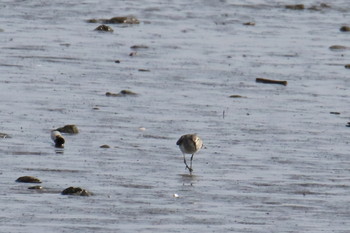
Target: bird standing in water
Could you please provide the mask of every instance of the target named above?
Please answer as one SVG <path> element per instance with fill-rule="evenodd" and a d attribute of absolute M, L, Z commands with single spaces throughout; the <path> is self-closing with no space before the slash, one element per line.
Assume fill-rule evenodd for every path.
<path fill-rule="evenodd" d="M 61 133 L 59 131 L 55 130 L 51 131 L 51 138 L 54 142 L 55 143 L 55 147 L 62 148 L 64 147 L 65 140 Z"/>
<path fill-rule="evenodd" d="M 180 149 L 183 154 L 184 160 L 186 167 L 190 172 L 191 175 L 193 170 L 192 167 L 192 162 L 194 154 L 200 150 L 203 146 L 203 143 L 201 139 L 195 134 L 187 134 L 180 137 L 177 142 L 176 145 L 178 145 Z M 186 161 L 185 154 L 192 154 L 190 161 L 190 165 L 189 167 Z"/>

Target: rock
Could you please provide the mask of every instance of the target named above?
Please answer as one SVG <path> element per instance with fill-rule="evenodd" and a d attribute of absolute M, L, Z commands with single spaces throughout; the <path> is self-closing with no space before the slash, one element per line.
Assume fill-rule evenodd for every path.
<path fill-rule="evenodd" d="M 318 5 L 312 5 L 312 6 L 307 9 L 309 10 L 320 11 L 326 8 L 330 8 L 331 6 L 325 3 L 322 3 Z"/>
<path fill-rule="evenodd" d="M 350 27 L 348 26 L 342 26 L 340 29 L 340 31 L 345 32 L 349 32 L 350 31 Z"/>
<path fill-rule="evenodd" d="M 120 94 L 125 95 L 137 95 L 137 93 L 135 93 L 129 90 L 122 90 L 120 93 Z"/>
<path fill-rule="evenodd" d="M 101 144 L 100 148 L 110 148 L 110 146 L 106 144 L 102 145 Z"/>
<path fill-rule="evenodd" d="M 74 134 L 78 134 L 79 132 L 79 131 L 76 125 L 65 125 L 65 126 L 55 129 L 55 130 L 60 132 L 63 133 Z"/>
<path fill-rule="evenodd" d="M 21 176 L 23 177 L 19 177 L 16 181 L 16 182 L 29 183 L 43 183 L 40 181 L 41 180 L 33 176 Z"/>
<path fill-rule="evenodd" d="M 305 9 L 305 8 L 304 4 L 297 4 L 293 5 L 286 5 L 285 8 L 295 10 L 301 10 Z"/>
<path fill-rule="evenodd" d="M 134 49 L 136 50 L 137 49 L 148 49 L 149 47 L 145 45 L 134 45 L 129 48 Z"/>
<path fill-rule="evenodd" d="M 107 91 L 105 95 L 109 97 L 118 97 L 129 96 L 127 95 L 131 96 L 135 96 L 139 94 L 133 92 L 129 90 L 123 90 L 118 93 L 114 93 L 108 92 Z"/>
<path fill-rule="evenodd" d="M 255 22 L 247 22 L 243 23 L 243 25 L 250 26 L 255 26 Z"/>
<path fill-rule="evenodd" d="M 51 133 L 51 138 L 54 142 L 55 143 L 55 147 L 59 147 L 60 148 L 64 147 L 63 144 L 65 143 L 65 139 L 64 138 L 59 131 L 55 130 L 54 129 Z"/>
<path fill-rule="evenodd" d="M 332 45 L 334 46 L 330 46 L 329 49 L 332 50 L 343 50 L 350 49 L 348 47 L 340 45 Z"/>
<path fill-rule="evenodd" d="M 136 17 L 130 16 L 125 16 L 121 17 L 114 17 L 108 20 L 107 19 L 107 23 L 114 24 L 139 24 L 140 22 Z"/>
<path fill-rule="evenodd" d="M 346 64 L 344 67 L 347 69 L 350 69 L 350 64 Z"/>
<path fill-rule="evenodd" d="M 71 187 L 67 188 L 60 193 L 63 195 L 69 195 L 86 196 L 91 196 L 92 194 L 86 190 L 79 187 Z"/>
<path fill-rule="evenodd" d="M 112 24 L 139 24 L 140 22 L 136 17 L 132 16 L 124 16 L 120 17 L 115 17 L 108 19 L 93 19 L 87 20 L 87 22 L 92 23 Z"/>
<path fill-rule="evenodd" d="M 114 30 L 109 26 L 105 25 L 101 25 L 99 26 L 93 30 L 97 31 L 108 32 L 113 32 Z"/>
<path fill-rule="evenodd" d="M 105 95 L 109 97 L 115 97 L 120 96 L 120 95 L 116 93 L 106 92 Z"/>
<path fill-rule="evenodd" d="M 39 185 L 35 185 L 37 186 L 31 186 L 27 188 L 30 189 L 34 189 L 39 190 L 43 189 L 43 187 Z"/>
<path fill-rule="evenodd" d="M 231 95 L 228 97 L 233 98 L 247 98 L 245 96 L 237 95 Z"/>

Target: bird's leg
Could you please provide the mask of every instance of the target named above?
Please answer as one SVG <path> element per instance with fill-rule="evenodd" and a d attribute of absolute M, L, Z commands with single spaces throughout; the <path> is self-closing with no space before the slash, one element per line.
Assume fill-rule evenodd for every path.
<path fill-rule="evenodd" d="M 184 159 L 184 163 L 185 163 L 187 169 L 189 169 L 190 173 L 192 172 L 192 168 L 190 168 L 187 164 L 185 156 L 185 154 L 183 154 Z"/>
<path fill-rule="evenodd" d="M 190 169 L 189 169 L 191 173 L 193 171 L 192 166 L 192 162 L 194 154 L 192 154 L 190 161 Z"/>

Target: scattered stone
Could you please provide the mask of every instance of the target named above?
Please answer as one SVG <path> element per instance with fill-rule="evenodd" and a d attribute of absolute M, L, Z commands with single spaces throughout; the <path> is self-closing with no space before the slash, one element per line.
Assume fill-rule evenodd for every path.
<path fill-rule="evenodd" d="M 340 31 L 345 32 L 349 32 L 350 31 L 350 27 L 348 26 L 342 26 L 340 29 Z"/>
<path fill-rule="evenodd" d="M 116 61 L 114 62 L 119 64 L 120 62 L 120 60 L 114 60 Z"/>
<path fill-rule="evenodd" d="M 120 96 L 120 95 L 116 93 L 106 92 L 105 95 L 109 97 L 115 97 Z"/>
<path fill-rule="evenodd" d="M 148 69 L 138 69 L 139 72 L 150 72 L 150 70 Z"/>
<path fill-rule="evenodd" d="M 89 23 L 94 23 L 111 24 L 139 24 L 140 22 L 136 17 L 132 16 L 125 16 L 121 17 L 115 17 L 108 19 L 92 19 L 86 21 Z"/>
<path fill-rule="evenodd" d="M 35 185 L 37 186 L 32 186 L 28 187 L 28 189 L 32 189 L 39 190 L 43 189 L 43 187 L 39 185 Z"/>
<path fill-rule="evenodd" d="M 135 93 L 129 90 L 122 90 L 120 93 L 120 94 L 125 95 L 137 95 L 137 93 Z"/>
<path fill-rule="evenodd" d="M 261 78 L 256 78 L 256 82 L 260 83 L 271 84 L 278 84 L 286 86 L 287 85 L 287 81 L 273 80 Z"/>
<path fill-rule="evenodd" d="M 228 97 L 233 98 L 247 98 L 247 97 L 239 95 L 231 95 Z"/>
<path fill-rule="evenodd" d="M 63 195 L 69 195 L 86 196 L 91 196 L 91 193 L 86 190 L 79 187 L 71 187 L 67 188 L 60 193 Z"/>
<path fill-rule="evenodd" d="M 61 148 L 64 147 L 65 140 L 61 133 L 59 131 L 55 130 L 54 129 L 51 133 L 51 138 L 54 142 L 55 143 L 55 147 Z"/>
<path fill-rule="evenodd" d="M 99 26 L 93 30 L 97 31 L 108 32 L 113 32 L 114 30 L 109 26 L 105 25 L 101 25 Z"/>
<path fill-rule="evenodd" d="M 340 115 L 340 112 L 330 112 L 330 114 L 339 115 Z"/>
<path fill-rule="evenodd" d="M 137 52 L 132 52 L 128 55 L 131 56 L 136 56 L 137 54 Z"/>
<path fill-rule="evenodd" d="M 350 69 L 350 64 L 346 64 L 344 67 L 348 69 Z"/>
<path fill-rule="evenodd" d="M 79 132 L 79 131 L 76 125 L 66 125 L 63 127 L 57 128 L 56 131 L 58 131 L 62 133 L 74 134 L 78 134 Z"/>
<path fill-rule="evenodd" d="M 106 144 L 102 145 L 101 144 L 100 148 L 110 148 L 110 146 Z"/>
<path fill-rule="evenodd" d="M 16 181 L 16 182 L 29 183 L 43 183 L 40 181 L 41 180 L 37 178 L 32 176 L 21 176 L 23 177 L 19 177 Z"/>
<path fill-rule="evenodd" d="M 346 126 L 346 127 L 350 127 L 350 122 L 348 122 Z"/>
<path fill-rule="evenodd" d="M 285 8 L 295 10 L 304 10 L 305 8 L 304 4 L 296 4 L 294 5 L 286 5 Z"/>
<path fill-rule="evenodd" d="M 330 46 L 329 49 L 332 50 L 345 50 L 350 48 L 345 46 L 339 45 L 332 45 L 334 46 Z"/>
<path fill-rule="evenodd" d="M 0 138 L 11 138 L 11 136 L 7 135 L 9 134 L 4 133 L 0 133 Z"/>
<path fill-rule="evenodd" d="M 325 3 L 322 3 L 318 5 L 312 5 L 312 6 L 307 9 L 309 10 L 320 11 L 326 8 L 330 8 L 331 6 Z"/>
<path fill-rule="evenodd" d="M 108 92 L 107 91 L 105 95 L 109 97 L 120 97 L 129 95 L 134 96 L 138 95 L 136 94 L 138 93 L 135 93 L 129 90 L 123 90 L 118 93 L 114 93 Z"/>
<path fill-rule="evenodd" d="M 129 48 L 134 49 L 136 50 L 137 49 L 148 49 L 149 47 L 145 45 L 134 45 Z"/>
<path fill-rule="evenodd" d="M 243 23 L 243 25 L 250 26 L 255 26 L 255 22 L 247 22 Z"/>

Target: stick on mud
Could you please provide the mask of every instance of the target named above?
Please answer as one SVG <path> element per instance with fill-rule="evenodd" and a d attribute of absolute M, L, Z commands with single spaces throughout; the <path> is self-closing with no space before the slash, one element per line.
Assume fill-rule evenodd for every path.
<path fill-rule="evenodd" d="M 262 78 L 256 78 L 256 82 L 260 83 L 273 84 L 278 84 L 286 86 L 287 85 L 287 81 L 275 80 L 268 79 Z"/>

